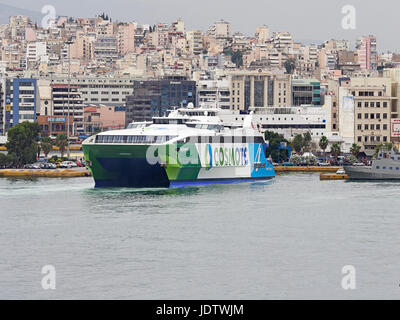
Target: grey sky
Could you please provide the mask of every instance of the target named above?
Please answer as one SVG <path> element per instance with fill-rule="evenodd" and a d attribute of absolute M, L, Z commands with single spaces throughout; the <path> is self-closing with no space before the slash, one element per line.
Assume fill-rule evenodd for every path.
<path fill-rule="evenodd" d="M 241 31 L 249 35 L 254 33 L 256 27 L 265 24 L 269 26 L 272 31 L 290 31 L 296 40 L 326 40 L 331 38 L 351 40 L 352 44 L 358 36 L 372 34 L 376 35 L 378 39 L 378 48 L 380 52 L 388 50 L 400 51 L 400 38 L 397 34 L 400 27 L 400 20 L 398 14 L 400 7 L 400 2 L 393 0 L 304 0 L 298 1 L 292 0 L 178 0 L 59 0 L 0 0 L 3 3 L 40 12 L 43 5 L 50 4 L 54 5 L 58 15 L 83 16 L 92 17 L 104 11 L 116 20 L 133 21 L 152 24 L 159 22 L 170 22 L 179 17 L 183 18 L 188 29 L 198 28 L 204 30 L 215 21 L 223 18 L 232 23 L 232 31 Z M 344 5 L 354 5 L 357 11 L 357 30 L 343 30 L 341 26 L 342 15 L 341 10 Z"/>

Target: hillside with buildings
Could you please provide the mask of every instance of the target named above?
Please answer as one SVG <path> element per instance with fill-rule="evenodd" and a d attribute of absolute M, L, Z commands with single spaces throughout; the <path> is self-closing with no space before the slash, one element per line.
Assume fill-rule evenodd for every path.
<path fill-rule="evenodd" d="M 251 36 L 232 31 L 231 24 L 223 20 L 217 21 L 207 30 L 188 30 L 183 20 L 152 25 L 135 22 L 114 22 L 106 13 L 92 18 L 57 17 L 46 29 L 32 21 L 31 17 L 22 15 L 11 16 L 0 28 L 0 135 L 6 135 L 11 126 L 24 121 L 38 121 L 44 133 L 50 135 L 65 132 L 68 118 L 72 135 L 86 136 L 98 131 L 122 128 L 132 121 L 144 121 L 167 113 L 172 106 L 186 106 L 191 103 L 196 107 L 206 104 L 242 113 L 256 110 L 258 114 L 275 116 L 259 116 L 263 129 L 280 133 L 290 140 L 298 133 L 311 132 L 315 141 L 324 135 L 332 142 L 342 144 L 343 150 L 348 152 L 353 143 L 359 144 L 366 153 L 372 153 L 377 145 L 389 141 L 397 142 L 400 119 L 398 102 L 400 91 L 399 55 L 395 53 L 379 54 L 376 36 L 368 35 L 354 41 L 356 50 L 351 50 L 351 41 L 330 39 L 322 43 L 307 44 L 296 41 L 289 31 L 273 31 L 267 26 L 259 26 Z M 10 7 L 4 8 L 3 15 L 11 14 Z"/>

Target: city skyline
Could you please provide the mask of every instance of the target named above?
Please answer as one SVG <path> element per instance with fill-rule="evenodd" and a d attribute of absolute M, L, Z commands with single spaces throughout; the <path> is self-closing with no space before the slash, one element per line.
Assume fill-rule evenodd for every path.
<path fill-rule="evenodd" d="M 247 1 L 245 8 L 243 3 L 228 3 L 224 0 L 217 3 L 206 0 L 200 3 L 192 2 L 189 7 L 187 1 L 173 0 L 167 3 L 159 1 L 145 1 L 139 0 L 131 3 L 121 0 L 114 1 L 115 5 L 111 7 L 104 0 L 96 1 L 89 0 L 79 4 L 79 11 L 77 1 L 66 2 L 55 0 L 51 3 L 56 9 L 57 16 L 92 17 L 100 14 L 104 11 L 115 20 L 122 21 L 137 21 L 141 23 L 154 24 L 161 22 L 169 22 L 181 17 L 185 22 L 187 29 L 200 29 L 204 31 L 216 21 L 222 18 L 232 23 L 232 32 L 240 31 L 247 35 L 253 35 L 257 26 L 268 25 L 272 31 L 288 31 L 292 33 L 295 40 L 301 42 L 318 44 L 329 39 L 345 39 L 350 41 L 353 46 L 357 38 L 364 35 L 375 34 L 378 40 L 378 52 L 384 52 L 389 51 L 400 52 L 400 43 L 392 39 L 390 31 L 400 26 L 400 22 L 396 22 L 395 15 L 396 10 L 387 10 L 385 4 L 387 0 L 382 1 L 379 7 L 367 5 L 373 1 L 338 1 L 334 3 L 324 3 L 313 0 L 300 4 L 289 1 L 282 1 L 278 4 L 253 0 Z M 342 9 L 346 5 L 353 5 L 356 9 L 356 30 L 343 30 L 341 23 L 343 18 Z M 24 0 L 9 1 L 3 0 L 0 4 L 10 5 L 40 13 L 42 7 L 50 3 L 40 0 L 34 3 Z M 239 13 L 250 9 L 252 16 L 245 18 Z M 251 8 L 256 6 L 260 9 L 253 12 Z M 320 16 L 314 13 L 320 11 Z"/>

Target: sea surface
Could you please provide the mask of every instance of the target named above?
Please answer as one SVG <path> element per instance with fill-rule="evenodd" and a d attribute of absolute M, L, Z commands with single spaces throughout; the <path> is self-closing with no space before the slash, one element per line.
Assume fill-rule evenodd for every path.
<path fill-rule="evenodd" d="M 0 178 L 0 299 L 311 299 L 400 299 L 400 182 L 371 182 L 319 181 L 319 174 L 279 174 L 274 181 L 227 185 L 207 186 L 173 190 L 95 189 L 91 178 L 19 180 Z M 355 268 L 356 290 L 344 290 L 342 286 L 342 268 L 349 265 Z M 42 286 L 43 266 L 54 266 L 56 290 L 44 290 Z"/>

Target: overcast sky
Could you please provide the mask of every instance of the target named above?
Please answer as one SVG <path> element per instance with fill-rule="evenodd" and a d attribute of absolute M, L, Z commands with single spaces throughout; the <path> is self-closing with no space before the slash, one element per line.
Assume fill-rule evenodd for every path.
<path fill-rule="evenodd" d="M 83 16 L 92 17 L 104 11 L 110 15 L 114 20 L 135 21 L 142 23 L 154 24 L 158 22 L 171 22 L 180 17 L 184 19 L 188 30 L 196 28 L 204 30 L 215 21 L 223 18 L 231 23 L 233 31 L 241 31 L 248 35 L 254 35 L 256 26 L 268 25 L 272 31 L 290 31 L 296 40 L 325 40 L 333 38 L 350 40 L 353 45 L 357 36 L 372 34 L 377 35 L 379 52 L 390 50 L 400 51 L 400 38 L 398 34 L 400 27 L 400 21 L 399 17 L 400 2 L 396 0 L 297 0 L 201 0 L 197 1 L 191 0 L 34 0 L 0 0 L 1 3 L 32 10 L 40 11 L 43 5 L 51 4 L 57 9 L 57 15 Z M 343 30 L 341 24 L 343 16 L 341 12 L 343 5 L 353 5 L 356 9 L 356 30 Z"/>

